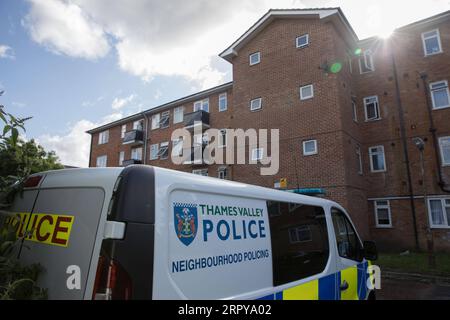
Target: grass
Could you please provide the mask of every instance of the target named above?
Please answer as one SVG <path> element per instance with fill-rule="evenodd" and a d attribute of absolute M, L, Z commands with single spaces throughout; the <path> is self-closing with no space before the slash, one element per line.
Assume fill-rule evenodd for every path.
<path fill-rule="evenodd" d="M 436 269 L 431 269 L 428 265 L 428 257 L 427 253 L 415 253 L 413 252 L 407 255 L 406 255 L 379 253 L 379 259 L 373 263 L 379 265 L 381 269 L 385 268 L 394 271 L 413 273 L 419 273 L 437 275 L 446 276 L 450 276 L 450 253 L 435 253 L 436 261 Z"/>

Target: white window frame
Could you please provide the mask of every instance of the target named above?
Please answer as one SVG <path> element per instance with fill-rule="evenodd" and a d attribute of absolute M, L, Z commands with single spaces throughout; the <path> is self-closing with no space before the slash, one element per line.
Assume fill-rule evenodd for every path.
<path fill-rule="evenodd" d="M 362 53 L 362 57 L 360 56 L 358 60 L 359 62 L 360 74 L 363 74 L 376 71 L 375 70 L 375 68 L 374 63 L 372 50 L 368 49 Z M 363 71 L 361 61 L 363 60 L 364 62 L 364 66 L 367 71 Z M 368 61 L 370 62 L 370 66 L 369 67 Z M 369 56 L 369 61 L 368 59 Z"/>
<path fill-rule="evenodd" d="M 262 99 L 260 96 L 259 98 L 253 99 L 250 101 L 250 110 L 253 111 L 261 110 L 262 108 Z M 257 108 L 254 108 L 254 102 L 259 102 Z"/>
<path fill-rule="evenodd" d="M 378 96 L 371 96 L 363 98 L 364 107 L 365 115 L 365 120 L 366 122 L 382 120 L 381 119 L 380 105 L 379 101 Z M 374 98 L 376 99 L 376 105 L 377 117 L 375 118 L 368 119 L 368 111 L 367 113 L 368 100 Z"/>
<path fill-rule="evenodd" d="M 313 84 L 309 84 L 309 85 L 302 86 L 299 88 L 300 96 L 300 100 L 306 100 L 310 99 L 314 97 L 314 88 Z M 304 96 L 303 93 L 303 89 L 309 88 L 310 87 L 311 89 L 311 94 L 307 96 Z"/>
<path fill-rule="evenodd" d="M 168 159 L 169 155 L 169 142 L 161 142 L 159 146 L 159 148 L 158 155 L 159 159 L 163 160 Z M 164 153 L 168 155 L 164 157 L 163 158 L 162 154 L 162 150 L 164 150 Z"/>
<path fill-rule="evenodd" d="M 313 155 L 318 154 L 318 146 L 317 141 L 316 139 L 312 139 L 310 140 L 306 140 L 302 142 L 303 150 L 303 155 L 305 156 L 309 156 Z M 309 142 L 313 142 L 314 144 L 314 151 L 308 152 L 306 150 L 306 144 L 311 143 Z"/>
<path fill-rule="evenodd" d="M 159 113 L 152 115 L 151 126 L 151 130 L 155 130 L 160 128 L 160 113 Z"/>
<path fill-rule="evenodd" d="M 359 122 L 358 121 L 357 109 L 357 105 L 355 101 L 352 98 L 352 118 L 355 123 Z"/>
<path fill-rule="evenodd" d="M 304 34 L 300 36 L 296 37 L 296 48 L 303 48 L 309 46 L 309 34 L 307 33 L 305 34 Z M 305 38 L 306 36 L 306 43 L 301 45 L 299 45 L 299 39 Z"/>
<path fill-rule="evenodd" d="M 439 140 L 439 147 L 441 156 L 442 166 L 450 166 L 450 161 L 448 162 L 445 161 L 444 156 L 442 141 L 445 139 L 450 139 L 450 136 L 442 136 L 444 137 L 439 137 L 438 142 Z"/>
<path fill-rule="evenodd" d="M 361 147 L 359 146 L 357 146 L 355 151 L 357 156 L 358 156 L 358 165 L 359 165 L 357 173 L 360 175 L 363 175 L 363 165 L 362 158 Z"/>
<path fill-rule="evenodd" d="M 120 151 L 119 154 L 119 166 L 122 166 L 125 159 L 125 153 L 124 151 Z"/>
<path fill-rule="evenodd" d="M 134 160 L 142 161 L 143 157 L 143 148 L 141 147 L 131 148 L 131 159 Z M 140 150 L 140 152 L 137 151 Z"/>
<path fill-rule="evenodd" d="M 388 200 L 375 200 L 374 203 L 374 210 L 376 227 L 379 228 L 392 228 L 392 221 L 391 212 L 390 201 Z M 378 209 L 387 209 L 388 211 L 389 224 L 381 224 L 379 223 L 378 214 Z M 388 204 L 382 205 L 378 204 L 378 202 L 385 202 Z"/>
<path fill-rule="evenodd" d="M 311 242 L 312 240 L 312 235 L 311 228 L 307 225 L 300 225 L 302 226 L 293 227 L 288 229 L 289 238 L 289 242 L 292 244 L 300 243 Z M 309 239 L 307 240 L 299 240 L 299 234 L 301 231 L 299 230 L 306 231 L 309 233 Z M 297 239 L 293 239 L 291 231 L 295 232 L 296 238 Z"/>
<path fill-rule="evenodd" d="M 141 122 L 142 124 L 141 130 L 140 128 L 139 130 L 143 131 L 144 127 L 144 120 L 141 119 L 141 120 L 134 121 L 133 124 L 133 130 L 138 130 L 138 127 Z"/>
<path fill-rule="evenodd" d="M 159 144 L 151 144 L 149 149 L 150 149 L 149 159 L 151 160 L 155 160 L 159 159 L 159 155 L 158 157 L 159 151 Z M 152 154 L 152 150 L 156 151 L 154 152 L 156 153 Z"/>
<path fill-rule="evenodd" d="M 202 100 L 196 101 L 194 102 L 193 107 L 193 112 L 199 111 L 201 110 L 209 113 L 209 98 L 207 98 Z"/>
<path fill-rule="evenodd" d="M 183 152 L 183 140 L 182 138 L 178 138 L 174 140 L 172 140 L 172 148 L 171 152 L 172 156 L 174 156 L 178 157 L 182 156 Z"/>
<path fill-rule="evenodd" d="M 194 169 L 193 171 L 192 169 L 192 174 L 194 174 L 202 176 L 208 176 L 208 169 Z M 206 175 L 204 174 L 205 172 L 206 174 Z"/>
<path fill-rule="evenodd" d="M 443 52 L 442 46 L 439 29 L 433 29 L 422 33 L 421 35 L 424 53 L 424 55 L 425 57 L 434 55 L 439 54 Z M 439 50 L 438 52 L 428 53 L 426 48 L 426 44 L 425 41 L 434 37 L 437 37 L 438 42 L 439 46 Z M 434 36 L 425 37 L 425 34 L 432 32 L 435 31 L 436 31 L 436 35 Z"/>
<path fill-rule="evenodd" d="M 218 147 L 221 148 L 225 148 L 227 145 L 227 129 L 220 129 L 219 132 L 220 135 L 219 136 Z"/>
<path fill-rule="evenodd" d="M 107 155 L 101 155 L 103 156 L 98 156 L 96 159 L 96 167 L 107 167 Z M 102 163 L 103 164 L 104 161 L 104 163 L 104 165 L 103 165 L 99 165 L 99 161 L 102 160 Z M 105 160 L 103 161 L 103 158 Z"/>
<path fill-rule="evenodd" d="M 174 109 L 173 124 L 175 124 L 180 123 L 184 121 L 184 106 L 179 106 Z"/>
<path fill-rule="evenodd" d="M 431 99 L 432 97 L 432 104 L 433 110 L 437 110 L 441 109 L 448 108 L 450 107 L 450 94 L 447 80 L 440 80 L 442 81 L 437 81 L 429 84 Z M 433 85 L 440 84 L 440 83 L 444 83 L 446 87 L 445 87 L 449 103 L 448 104 L 444 106 L 436 107 L 435 100 L 432 87 Z M 442 90 L 441 88 L 440 90 Z"/>
<path fill-rule="evenodd" d="M 257 51 L 259 52 L 255 52 L 249 55 L 249 65 L 251 66 L 259 64 L 261 61 L 261 52 Z M 257 60 L 258 61 L 252 62 L 252 57 L 258 57 Z"/>
<path fill-rule="evenodd" d="M 376 145 L 378 146 L 373 146 L 369 147 L 369 152 L 370 168 L 372 173 L 385 172 L 387 171 L 386 161 L 386 157 L 385 150 L 383 145 Z M 384 169 L 378 170 L 374 170 L 373 161 L 372 157 L 375 153 L 372 152 L 371 148 L 380 148 L 382 149 L 383 159 L 383 165 Z M 378 151 L 377 155 L 379 153 Z"/>
<path fill-rule="evenodd" d="M 121 138 L 123 139 L 125 136 L 125 134 L 127 130 L 127 125 L 125 124 L 121 126 Z"/>
<path fill-rule="evenodd" d="M 160 119 L 160 123 L 159 128 L 161 129 L 168 128 L 170 125 L 170 111 L 165 111 L 161 113 Z M 163 126 L 163 120 L 165 120 L 166 118 L 166 124 L 167 125 Z"/>
<path fill-rule="evenodd" d="M 99 145 L 106 144 L 109 142 L 109 130 L 104 130 L 106 131 L 103 131 L 99 133 L 98 142 Z"/>
<path fill-rule="evenodd" d="M 219 104 L 218 102 L 219 108 L 219 112 L 223 112 L 227 110 L 228 104 L 227 97 L 227 93 L 223 93 L 219 95 Z M 224 101 L 224 106 L 222 109 L 221 106 L 221 101 Z"/>
<path fill-rule="evenodd" d="M 446 205 L 445 201 L 450 199 L 449 197 L 436 198 L 434 197 L 429 197 L 427 200 L 429 221 L 430 227 L 430 228 L 439 229 L 450 229 L 450 221 L 448 221 L 446 212 L 446 208 L 450 206 L 450 205 Z M 444 224 L 440 225 L 437 225 L 433 223 L 431 208 L 431 202 L 432 200 L 437 201 L 435 200 L 440 200 L 441 202 L 441 207 L 443 216 Z"/>
<path fill-rule="evenodd" d="M 263 159 L 264 157 L 264 148 L 253 148 L 252 151 L 252 161 L 259 161 Z"/>

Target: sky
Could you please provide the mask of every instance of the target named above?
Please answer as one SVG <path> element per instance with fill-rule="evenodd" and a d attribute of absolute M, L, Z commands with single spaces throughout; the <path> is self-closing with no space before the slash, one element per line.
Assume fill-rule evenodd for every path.
<path fill-rule="evenodd" d="M 88 165 L 90 137 L 85 131 L 100 125 L 232 80 L 231 65 L 217 56 L 271 8 L 341 7 L 347 18 L 360 39 L 376 35 L 385 36 L 395 28 L 450 9 L 450 0 L 201 0 L 16 0 L 0 0 L 0 89 L 5 91 L 0 101 L 10 113 L 19 116 L 32 116 L 22 137 L 36 140 L 48 150 L 54 150 L 64 164 L 84 167 Z"/>

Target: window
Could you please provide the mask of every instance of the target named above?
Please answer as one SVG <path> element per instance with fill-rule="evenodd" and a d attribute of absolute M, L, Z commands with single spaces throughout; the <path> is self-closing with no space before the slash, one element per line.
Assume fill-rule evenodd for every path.
<path fill-rule="evenodd" d="M 355 101 L 353 99 L 352 102 L 352 113 L 353 121 L 355 122 L 359 121 L 357 119 L 357 106 Z"/>
<path fill-rule="evenodd" d="M 306 156 L 313 155 L 318 153 L 317 148 L 317 140 L 310 140 L 306 141 L 303 141 L 303 155 Z"/>
<path fill-rule="evenodd" d="M 431 96 L 432 100 L 433 109 L 438 109 L 450 107 L 450 103 L 448 83 L 447 81 L 440 81 L 438 82 L 430 83 Z"/>
<path fill-rule="evenodd" d="M 312 98 L 313 98 L 314 94 L 313 85 L 311 84 L 309 85 L 305 85 L 307 86 L 300 87 L 300 100 L 306 100 Z"/>
<path fill-rule="evenodd" d="M 209 112 L 209 99 L 205 99 L 201 101 L 198 101 L 194 102 L 194 107 L 193 111 L 195 112 L 201 110 L 208 112 Z"/>
<path fill-rule="evenodd" d="M 131 149 L 131 159 L 134 160 L 142 161 L 142 151 L 143 151 L 142 147 L 138 148 L 135 148 Z"/>
<path fill-rule="evenodd" d="M 437 54 L 442 52 L 442 48 L 440 38 L 439 29 L 434 30 L 423 33 L 422 34 L 422 39 L 425 57 L 426 56 Z"/>
<path fill-rule="evenodd" d="M 433 228 L 450 228 L 450 198 L 434 198 L 428 200 L 430 220 L 430 226 Z"/>
<path fill-rule="evenodd" d="M 308 46 L 309 42 L 309 34 L 305 34 L 305 35 L 300 36 L 296 38 L 296 47 L 298 48 L 302 48 Z"/>
<path fill-rule="evenodd" d="M 254 99 L 250 101 L 250 110 L 253 111 L 258 110 L 262 108 L 262 98 L 256 98 L 258 99 Z"/>
<path fill-rule="evenodd" d="M 121 126 L 121 137 L 122 139 L 126 136 L 125 135 L 127 128 L 126 124 L 125 124 Z"/>
<path fill-rule="evenodd" d="M 258 64 L 260 63 L 260 59 L 261 57 L 260 52 L 258 52 L 251 54 L 249 57 L 249 62 L 251 66 L 254 65 Z"/>
<path fill-rule="evenodd" d="M 178 123 L 183 122 L 184 118 L 184 106 L 181 106 L 174 109 L 174 115 L 173 122 L 174 124 Z"/>
<path fill-rule="evenodd" d="M 108 143 L 109 139 L 109 130 L 104 131 L 99 133 L 99 138 L 98 143 L 99 145 Z"/>
<path fill-rule="evenodd" d="M 219 95 L 219 111 L 222 112 L 227 110 L 227 93 L 224 93 Z"/>
<path fill-rule="evenodd" d="M 152 144 L 150 147 L 150 160 L 154 160 L 158 159 L 159 147 L 159 145 L 157 144 Z"/>
<path fill-rule="evenodd" d="M 119 166 L 122 166 L 125 159 L 124 160 L 125 156 L 125 152 L 123 151 L 122 150 L 119 154 Z"/>
<path fill-rule="evenodd" d="M 262 160 L 263 156 L 264 150 L 263 148 L 254 148 L 256 149 L 252 149 L 252 161 L 255 161 Z"/>
<path fill-rule="evenodd" d="M 168 152 L 169 142 L 162 142 L 159 149 L 158 156 L 161 159 L 167 159 L 168 157 Z"/>
<path fill-rule="evenodd" d="M 440 154 L 441 152 L 442 165 L 445 166 L 450 166 L 450 136 L 446 136 L 448 137 L 440 137 L 439 140 Z"/>
<path fill-rule="evenodd" d="M 178 138 L 178 139 L 172 141 L 172 156 L 177 157 L 178 157 L 182 156 L 183 152 L 183 140 L 182 138 Z"/>
<path fill-rule="evenodd" d="M 271 236 L 273 267 L 273 277 L 274 287 L 309 277 L 322 272 L 326 266 L 329 255 L 329 244 L 325 214 L 323 208 L 309 205 L 297 204 L 294 211 L 289 211 L 290 203 L 267 201 L 267 207 L 269 212 L 270 232 Z"/>
<path fill-rule="evenodd" d="M 294 244 L 303 242 L 307 242 L 312 241 L 312 236 L 310 227 L 307 225 L 305 226 L 299 226 L 294 228 L 290 228 L 289 231 L 289 240 L 290 244 Z"/>
<path fill-rule="evenodd" d="M 138 130 L 142 131 L 144 128 L 144 120 L 138 120 L 133 123 L 133 130 Z"/>
<path fill-rule="evenodd" d="M 228 169 L 224 167 L 218 169 L 218 178 L 221 179 L 225 179 L 223 180 L 227 179 L 228 175 Z"/>
<path fill-rule="evenodd" d="M 107 157 L 108 156 L 105 155 L 97 157 L 96 162 L 96 167 L 106 167 L 107 165 Z"/>
<path fill-rule="evenodd" d="M 220 149 L 221 148 L 226 147 L 227 143 L 227 130 L 225 129 L 221 129 L 219 138 L 220 137 L 218 145 Z"/>
<path fill-rule="evenodd" d="M 195 169 L 197 170 L 193 170 L 192 173 L 198 175 L 204 176 L 208 176 L 208 169 Z"/>
<path fill-rule="evenodd" d="M 375 146 L 369 148 L 369 154 L 370 160 L 371 172 L 382 172 L 386 171 L 385 156 L 384 150 L 384 146 Z"/>
<path fill-rule="evenodd" d="M 364 98 L 365 114 L 366 121 L 380 120 L 380 114 L 378 99 L 378 96 L 371 96 L 373 97 L 368 97 Z"/>
<path fill-rule="evenodd" d="M 152 123 L 151 128 L 152 130 L 157 129 L 160 127 L 160 115 L 159 113 L 152 116 Z"/>
<path fill-rule="evenodd" d="M 349 71 L 351 75 L 353 72 L 352 58 L 351 57 L 348 59 Z"/>
<path fill-rule="evenodd" d="M 333 207 L 332 212 L 332 219 L 336 237 L 336 241 L 339 255 L 344 258 L 349 259 L 356 261 L 362 261 L 363 257 L 363 252 L 361 243 L 352 225 L 349 220 L 343 212 Z"/>
<path fill-rule="evenodd" d="M 373 71 L 375 70 L 373 60 L 373 55 L 371 50 L 365 50 L 361 56 L 360 55 L 359 60 L 360 74 L 361 74 Z"/>
<path fill-rule="evenodd" d="M 363 168 L 362 159 L 361 150 L 359 146 L 357 146 L 356 149 L 356 158 L 358 171 L 356 172 L 361 175 L 363 174 Z"/>
<path fill-rule="evenodd" d="M 169 126 L 170 118 L 170 111 L 166 111 L 161 114 L 160 123 L 160 128 L 167 128 Z"/>
<path fill-rule="evenodd" d="M 385 227 L 392 227 L 391 217 L 390 202 L 386 200 L 382 200 L 384 201 L 374 201 L 375 219 L 376 223 L 376 227 L 382 228 Z"/>

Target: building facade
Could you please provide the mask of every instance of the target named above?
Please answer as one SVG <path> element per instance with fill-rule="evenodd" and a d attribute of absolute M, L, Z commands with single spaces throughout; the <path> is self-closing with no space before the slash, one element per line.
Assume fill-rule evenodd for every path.
<path fill-rule="evenodd" d="M 450 250 L 450 97 L 448 83 L 450 76 L 450 11 L 396 29 L 389 39 L 373 38 L 359 40 L 339 8 L 303 10 L 271 10 L 219 56 L 233 64 L 233 81 L 151 109 L 118 121 L 90 130 L 91 140 L 90 166 L 121 166 L 136 163 L 142 163 L 258 185 L 272 187 L 284 177 L 288 189 L 311 188 L 323 190 L 324 197 L 334 200 L 346 207 L 363 238 L 375 240 L 382 250 L 426 249 L 428 240 L 432 239 L 436 250 Z M 260 175 L 261 164 L 210 165 L 188 161 L 181 165 L 172 164 L 170 154 L 179 151 L 179 141 L 170 141 L 173 130 L 180 128 L 192 129 L 194 123 L 201 123 L 202 128 L 231 129 L 279 129 L 280 166 L 277 175 Z M 272 147 L 262 150 L 248 141 L 245 151 L 248 159 L 269 155 Z M 198 147 L 202 149 L 202 137 L 197 137 Z M 219 143 L 225 147 L 228 143 L 225 138 Z"/>

